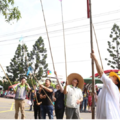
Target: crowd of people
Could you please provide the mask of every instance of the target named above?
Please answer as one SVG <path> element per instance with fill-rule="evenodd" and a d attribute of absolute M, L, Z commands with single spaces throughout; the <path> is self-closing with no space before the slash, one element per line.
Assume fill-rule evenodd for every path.
<path fill-rule="evenodd" d="M 80 108 L 80 112 L 92 112 L 92 90 L 90 89 L 89 91 L 86 87 L 83 91 L 83 101 L 81 103 Z M 95 97 L 97 97 L 99 93 L 102 88 L 97 88 L 99 87 L 95 86 L 96 90 L 95 88 Z M 95 104 L 96 106 L 96 101 Z"/>
<path fill-rule="evenodd" d="M 0 97 L 7 97 L 7 95 L 14 95 L 14 92 L 9 90 L 0 90 Z"/>
<path fill-rule="evenodd" d="M 18 118 L 19 107 L 21 110 L 21 119 L 24 119 L 25 117 L 24 109 L 25 107 L 25 98 L 27 89 L 29 91 L 28 96 L 28 98 L 31 102 L 30 106 L 30 110 L 34 109 L 34 118 L 37 119 L 46 119 L 46 115 L 48 115 L 49 119 L 53 119 L 54 118 L 53 111 L 55 111 L 55 115 L 57 119 L 63 119 L 65 113 L 67 119 L 80 119 L 80 103 L 82 102 L 83 98 L 82 89 L 84 85 L 84 81 L 82 77 L 78 74 L 71 74 L 68 76 L 68 80 L 66 83 L 65 87 L 61 84 L 57 76 L 57 75 L 56 71 L 55 73 L 57 80 L 56 88 L 51 87 L 51 80 L 46 78 L 44 86 L 40 84 L 37 90 L 37 86 L 35 84 L 33 88 L 30 87 L 26 81 L 26 79 L 25 77 L 21 78 L 21 84 L 20 84 L 15 88 L 13 88 L 15 95 L 15 119 L 19 119 Z"/>
<path fill-rule="evenodd" d="M 39 84 L 38 89 L 37 91 L 37 87 L 35 84 L 32 90 L 31 88 L 27 82 L 25 77 L 21 78 L 21 84 L 20 84 L 15 88 L 13 88 L 15 95 L 15 119 L 19 119 L 18 118 L 19 107 L 21 110 L 21 119 L 25 119 L 25 114 L 24 110 L 25 106 L 25 101 L 27 89 L 29 92 L 28 97 L 31 102 L 30 110 L 32 110 L 32 106 L 33 106 L 34 112 L 34 118 L 37 119 L 46 119 L 46 114 L 48 114 L 49 119 L 53 119 L 54 118 L 53 114 L 53 110 L 55 110 L 55 114 L 57 119 L 63 119 L 65 113 L 66 119 L 80 119 L 80 111 L 85 111 L 88 104 L 88 110 L 91 111 L 92 101 L 93 95 L 95 98 L 95 102 L 97 102 L 96 107 L 96 118 L 99 119 L 120 119 L 120 98 L 119 94 L 120 90 L 120 78 L 116 73 L 112 72 L 110 72 L 109 77 L 105 75 L 96 58 L 93 50 L 93 53 L 91 53 L 91 57 L 95 62 L 96 68 L 100 77 L 101 77 L 101 81 L 103 82 L 103 86 L 102 90 L 98 90 L 96 87 L 96 93 L 92 93 L 89 89 L 89 92 L 85 87 L 83 90 L 84 82 L 83 78 L 79 74 L 75 73 L 70 74 L 67 78 L 65 86 L 62 86 L 62 85 L 59 80 L 56 71 L 55 74 L 57 81 L 56 89 L 54 89 L 51 85 L 51 81 L 50 79 L 46 79 L 44 85 Z M 84 106 L 84 110 L 83 109 Z"/>

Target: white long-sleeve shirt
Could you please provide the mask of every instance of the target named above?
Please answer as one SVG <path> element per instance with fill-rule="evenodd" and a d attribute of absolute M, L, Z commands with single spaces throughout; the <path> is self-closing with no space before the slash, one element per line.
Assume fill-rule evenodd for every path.
<path fill-rule="evenodd" d="M 101 80 L 103 83 L 104 84 L 102 89 L 99 94 L 98 97 L 96 112 L 96 118 L 99 119 L 120 119 L 120 93 L 118 88 L 113 82 L 113 81 L 104 74 L 103 74 L 101 78 Z"/>

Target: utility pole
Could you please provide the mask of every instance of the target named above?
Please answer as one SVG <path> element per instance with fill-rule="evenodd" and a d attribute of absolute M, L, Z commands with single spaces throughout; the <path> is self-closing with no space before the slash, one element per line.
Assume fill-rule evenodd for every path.
<path fill-rule="evenodd" d="M 93 60 L 91 61 L 92 67 L 92 119 L 95 119 L 95 99 L 94 95 L 95 91 L 95 83 L 94 70 L 94 61 Z M 92 9 L 91 4 L 91 0 L 89 0 L 89 8 L 90 22 L 90 32 L 91 46 L 91 52 L 92 54 L 93 46 L 93 42 L 92 29 L 92 11 L 91 7 Z"/>

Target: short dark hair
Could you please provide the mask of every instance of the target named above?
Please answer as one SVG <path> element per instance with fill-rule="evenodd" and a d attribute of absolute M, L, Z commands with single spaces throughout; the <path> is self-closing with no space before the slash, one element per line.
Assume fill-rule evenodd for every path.
<path fill-rule="evenodd" d="M 22 79 L 26 79 L 27 78 L 23 76 L 23 77 L 20 78 L 20 82 Z"/>
<path fill-rule="evenodd" d="M 49 79 L 47 79 L 44 81 L 49 80 L 49 81 L 51 84 L 51 80 Z"/>

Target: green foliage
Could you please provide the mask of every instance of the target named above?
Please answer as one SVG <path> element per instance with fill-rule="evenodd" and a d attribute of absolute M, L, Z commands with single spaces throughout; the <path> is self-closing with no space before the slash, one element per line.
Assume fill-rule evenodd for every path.
<path fill-rule="evenodd" d="M 56 84 L 52 83 L 51 82 L 51 86 L 55 89 Z"/>
<path fill-rule="evenodd" d="M 11 84 L 7 81 L 3 81 L 5 82 L 0 81 L 0 85 L 3 86 L 4 90 L 8 90 L 8 87 L 11 86 Z M 18 81 L 12 82 L 14 81 L 11 81 L 12 85 L 13 85 L 18 83 Z"/>
<path fill-rule="evenodd" d="M 33 46 L 33 48 L 31 52 L 27 54 L 29 55 L 28 56 L 29 60 L 28 58 L 29 64 L 30 67 L 31 65 L 34 69 L 34 73 L 37 79 L 40 80 L 42 76 L 46 77 L 47 76 L 48 64 L 46 63 L 47 55 L 46 53 L 47 51 L 44 45 L 44 39 L 43 41 L 42 37 L 39 37 L 38 39 Z"/>
<path fill-rule="evenodd" d="M 21 45 L 19 44 L 15 52 L 15 54 L 13 58 L 14 59 L 11 59 L 10 65 L 6 67 L 7 69 L 8 74 L 7 72 L 7 74 L 10 80 L 13 81 L 19 80 L 22 76 L 26 76 L 28 69 L 29 65 L 30 66 L 34 69 L 34 74 L 33 72 L 34 76 L 38 79 L 36 80 L 40 80 L 42 76 L 46 77 L 47 76 L 48 64 L 46 62 L 47 57 L 47 53 L 46 53 L 47 51 L 45 47 L 44 46 L 44 41 L 40 36 L 33 46 L 33 48 L 31 52 L 29 54 L 27 46 L 25 44 Z M 28 82 L 28 84 L 29 82 L 32 87 L 32 85 L 30 81 L 30 73 L 28 77 L 27 75 Z M 33 80 L 33 77 L 32 78 Z"/>
<path fill-rule="evenodd" d="M 32 86 L 36 84 L 36 82 L 33 78 L 31 82 L 31 79 L 27 79 L 27 83 L 31 86 L 29 87 L 34 87 Z"/>
<path fill-rule="evenodd" d="M 113 40 L 109 41 L 108 42 L 108 47 L 107 51 L 109 52 L 110 56 L 112 59 L 113 60 L 108 60 L 106 57 L 105 60 L 109 62 L 106 64 L 112 67 L 110 68 L 116 69 L 114 68 L 120 69 L 120 52 L 119 54 L 120 46 L 120 29 L 118 25 L 114 24 L 112 29 L 111 30 L 110 38 Z"/>
<path fill-rule="evenodd" d="M 0 11 L 3 15 L 4 16 L 6 21 L 9 22 L 13 20 L 14 19 L 18 20 L 17 21 L 21 18 L 21 14 L 19 10 L 18 11 L 18 7 L 16 7 L 12 6 L 14 5 L 14 0 L 0 0 Z"/>
<path fill-rule="evenodd" d="M 15 50 L 15 54 L 13 58 L 14 59 L 11 59 L 10 65 L 6 67 L 7 69 L 8 75 L 11 81 L 16 81 L 16 79 L 18 79 L 22 76 L 24 75 L 25 76 L 27 72 L 27 66 L 28 68 L 27 64 L 27 60 L 25 58 L 25 52 L 28 52 L 27 47 L 25 44 L 21 45 L 19 44 L 16 51 Z"/>

